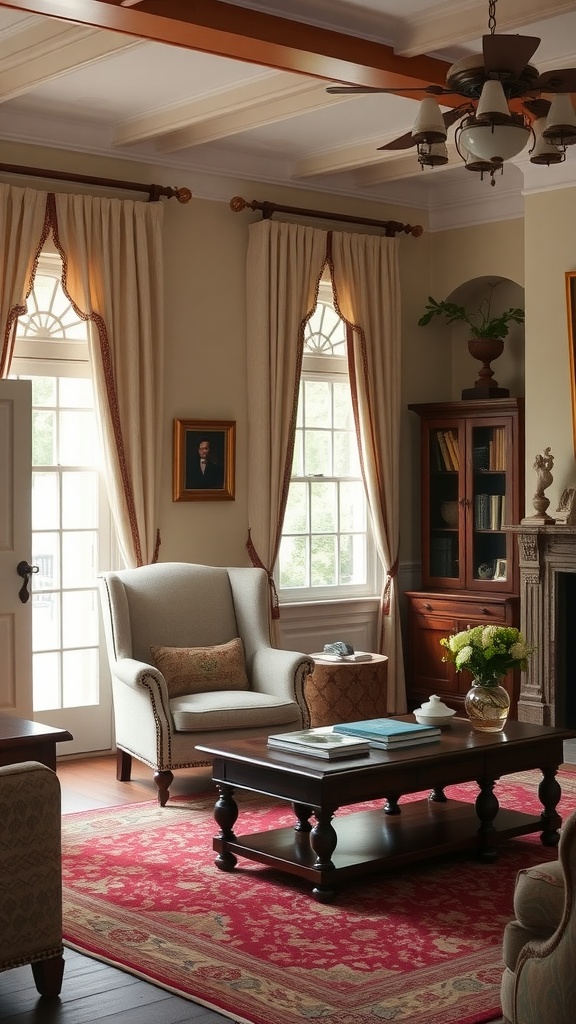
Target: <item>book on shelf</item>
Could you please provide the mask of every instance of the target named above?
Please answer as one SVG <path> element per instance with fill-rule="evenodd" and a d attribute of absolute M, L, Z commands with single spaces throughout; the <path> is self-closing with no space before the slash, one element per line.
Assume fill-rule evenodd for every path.
<path fill-rule="evenodd" d="M 282 750 L 330 760 L 344 757 L 359 756 L 369 753 L 370 746 L 368 741 L 359 738 L 333 732 L 332 727 L 320 727 L 320 728 L 270 735 L 267 741 L 268 746 L 272 749 Z"/>
<path fill-rule="evenodd" d="M 332 654 L 323 651 L 311 655 L 312 658 L 317 661 L 325 661 L 335 663 L 350 663 L 371 661 L 373 657 L 372 653 L 357 651 L 349 655 L 342 655 Z"/>
<path fill-rule="evenodd" d="M 441 453 L 444 470 L 449 471 L 453 470 L 453 467 L 451 458 L 443 432 L 439 430 L 436 432 L 437 442 Z"/>
<path fill-rule="evenodd" d="M 444 432 L 444 436 L 450 456 L 452 464 L 452 469 L 459 470 L 460 462 L 459 451 L 456 437 L 453 430 L 448 430 Z"/>
<path fill-rule="evenodd" d="M 452 577 L 454 574 L 453 549 L 453 542 L 451 537 L 432 536 L 430 544 L 430 562 L 432 575 L 443 577 Z"/>
<path fill-rule="evenodd" d="M 400 741 L 409 738 L 439 736 L 441 731 L 438 727 L 425 725 L 418 723 L 407 722 L 389 718 L 378 718 L 369 720 L 347 723 L 340 723 L 333 726 L 333 732 L 347 735 L 360 737 L 373 741 L 385 742 L 391 746 Z"/>

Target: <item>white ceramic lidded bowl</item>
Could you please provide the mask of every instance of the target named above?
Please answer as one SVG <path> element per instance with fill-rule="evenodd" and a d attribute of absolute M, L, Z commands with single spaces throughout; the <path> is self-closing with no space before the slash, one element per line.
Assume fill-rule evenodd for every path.
<path fill-rule="evenodd" d="M 431 695 L 428 701 L 423 703 L 420 707 L 413 712 L 418 724 L 436 726 L 441 728 L 450 726 L 452 717 L 456 714 L 456 711 L 449 708 L 442 702 L 439 696 L 435 695 Z"/>

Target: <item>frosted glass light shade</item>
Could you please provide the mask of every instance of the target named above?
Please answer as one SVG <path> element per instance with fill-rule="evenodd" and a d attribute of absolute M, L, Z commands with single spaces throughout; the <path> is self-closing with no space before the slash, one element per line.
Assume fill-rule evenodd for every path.
<path fill-rule="evenodd" d="M 494 80 L 489 80 L 484 83 L 478 103 L 475 115 L 477 120 L 489 120 L 494 119 L 498 121 L 504 118 L 508 119 L 510 115 L 508 105 L 501 82 Z"/>
<path fill-rule="evenodd" d="M 542 134 L 547 141 L 556 146 L 566 146 L 576 143 L 576 114 L 569 94 L 557 94 L 553 96 L 545 127 Z"/>
<path fill-rule="evenodd" d="M 541 165 L 548 165 L 559 163 L 565 159 L 565 152 L 551 143 L 542 135 L 548 120 L 544 117 L 535 120 L 532 126 L 535 137 L 535 143 L 530 156 L 530 162 Z"/>
<path fill-rule="evenodd" d="M 530 137 L 530 130 L 523 125 L 513 123 L 492 125 L 488 123 L 480 124 L 475 121 L 463 128 L 460 135 L 461 143 L 472 156 L 482 160 L 500 162 L 508 160 L 519 154 L 525 147 Z"/>
<path fill-rule="evenodd" d="M 447 147 L 445 143 L 435 143 L 428 146 L 424 144 L 419 144 L 418 151 L 418 158 L 419 162 L 422 167 L 429 166 L 431 167 L 443 165 L 449 162 Z"/>
<path fill-rule="evenodd" d="M 412 136 L 415 141 L 431 144 L 445 141 L 447 137 L 447 132 L 439 105 L 437 101 L 434 97 L 427 97 L 420 102 L 418 113 L 412 131 Z"/>

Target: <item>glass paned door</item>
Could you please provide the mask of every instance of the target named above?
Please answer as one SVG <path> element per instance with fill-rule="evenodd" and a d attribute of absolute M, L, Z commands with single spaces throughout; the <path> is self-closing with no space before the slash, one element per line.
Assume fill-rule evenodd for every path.
<path fill-rule="evenodd" d="M 459 428 L 455 425 L 438 427 L 431 430 L 429 436 L 429 469 L 430 491 L 429 520 L 429 576 L 437 578 L 458 580 L 460 573 L 460 528 L 459 476 L 461 459 Z"/>
<path fill-rule="evenodd" d="M 61 263 L 43 255 L 26 315 L 19 320 L 13 372 L 32 383 L 32 564 L 38 568 L 31 581 L 33 689 L 34 718 L 46 724 L 67 728 L 75 739 L 59 752 L 65 754 L 112 747 L 112 722 L 109 671 L 101 635 L 97 574 L 109 565 L 110 513 L 100 473 L 101 456 L 88 351 L 86 324 L 80 320 L 61 289 Z"/>
<path fill-rule="evenodd" d="M 507 476 L 506 453 L 506 431 L 503 424 L 486 424 L 472 427 L 473 515 L 473 541 L 472 572 L 474 581 L 497 581 L 506 582 L 508 572 L 507 557 L 507 536 L 503 529 L 506 522 L 506 484 Z"/>

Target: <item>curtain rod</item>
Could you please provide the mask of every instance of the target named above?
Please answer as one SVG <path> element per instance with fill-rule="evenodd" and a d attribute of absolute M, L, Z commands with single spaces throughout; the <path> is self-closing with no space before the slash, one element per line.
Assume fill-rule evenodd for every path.
<path fill-rule="evenodd" d="M 422 235 L 424 228 L 419 225 L 413 226 L 393 221 L 381 221 L 374 219 L 337 213 L 295 207 L 267 202 L 249 201 L 237 196 L 231 199 L 230 208 L 235 212 L 241 212 L 246 208 L 262 211 L 263 219 L 267 219 L 277 212 L 308 216 L 331 220 L 381 227 L 385 229 L 386 237 L 393 237 L 398 233 L 403 233 L 418 237 Z"/>
<path fill-rule="evenodd" d="M 170 198 L 174 197 L 182 204 L 188 203 L 192 197 L 191 191 L 187 188 L 173 188 L 165 186 L 78 174 L 73 174 L 68 172 L 0 163 L 0 172 L 46 178 L 54 180 L 62 180 L 148 193 L 150 203 L 157 201 L 162 197 Z"/>

